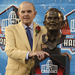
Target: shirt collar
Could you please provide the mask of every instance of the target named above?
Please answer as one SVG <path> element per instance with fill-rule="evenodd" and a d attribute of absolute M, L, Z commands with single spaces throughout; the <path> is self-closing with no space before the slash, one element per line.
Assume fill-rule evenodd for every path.
<path fill-rule="evenodd" d="M 33 23 L 29 26 L 31 30 L 32 28 L 33 30 Z M 26 30 L 27 27 L 24 23 L 23 25 Z"/>

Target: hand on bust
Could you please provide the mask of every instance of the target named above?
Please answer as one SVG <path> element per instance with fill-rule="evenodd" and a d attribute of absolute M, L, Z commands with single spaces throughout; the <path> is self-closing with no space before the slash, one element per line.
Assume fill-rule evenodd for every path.
<path fill-rule="evenodd" d="M 32 57 L 37 56 L 38 60 L 42 60 L 46 57 L 44 56 L 48 56 L 50 55 L 46 52 L 42 51 L 38 51 L 32 52 L 32 50 L 29 54 L 29 57 Z"/>

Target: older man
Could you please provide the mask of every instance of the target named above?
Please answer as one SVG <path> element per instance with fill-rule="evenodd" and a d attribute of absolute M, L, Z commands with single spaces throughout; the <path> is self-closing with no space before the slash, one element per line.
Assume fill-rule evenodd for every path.
<path fill-rule="evenodd" d="M 4 75 L 29 75 L 30 73 L 30 71 L 34 64 L 34 61 L 32 57 L 37 56 L 38 59 L 40 60 L 44 59 L 45 55 L 49 56 L 49 54 L 43 51 L 41 51 L 42 36 L 46 30 L 44 27 L 40 26 L 39 26 L 35 23 L 33 21 L 34 17 L 35 19 L 36 13 L 37 13 L 33 4 L 29 2 L 22 2 L 19 7 L 18 12 L 19 17 L 21 20 L 21 22 L 20 23 L 15 25 L 11 25 L 7 27 L 6 27 L 5 31 L 6 43 L 5 49 L 6 53 L 8 56 L 8 63 L 6 69 L 6 74 Z"/>

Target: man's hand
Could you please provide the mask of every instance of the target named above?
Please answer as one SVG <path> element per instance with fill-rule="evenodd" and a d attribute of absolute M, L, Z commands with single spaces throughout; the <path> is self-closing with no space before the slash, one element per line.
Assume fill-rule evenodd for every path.
<path fill-rule="evenodd" d="M 50 55 L 46 52 L 42 51 L 38 51 L 32 52 L 32 50 L 29 54 L 29 57 L 32 57 L 37 56 L 38 60 L 42 60 L 46 57 L 44 56 L 48 56 Z"/>

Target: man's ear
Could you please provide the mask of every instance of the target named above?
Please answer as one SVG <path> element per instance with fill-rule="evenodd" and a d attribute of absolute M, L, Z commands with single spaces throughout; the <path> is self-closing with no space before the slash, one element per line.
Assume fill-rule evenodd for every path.
<path fill-rule="evenodd" d="M 17 10 L 17 14 L 19 18 L 19 12 Z"/>
<path fill-rule="evenodd" d="M 66 21 L 64 19 L 61 23 L 61 29 L 65 27 L 65 23 Z"/>
<path fill-rule="evenodd" d="M 34 13 L 35 17 L 36 16 L 37 12 L 36 10 Z"/>

